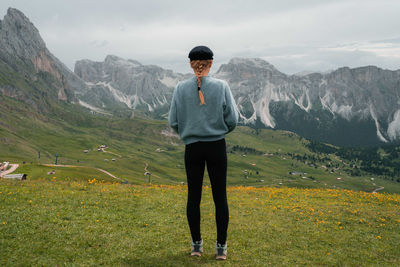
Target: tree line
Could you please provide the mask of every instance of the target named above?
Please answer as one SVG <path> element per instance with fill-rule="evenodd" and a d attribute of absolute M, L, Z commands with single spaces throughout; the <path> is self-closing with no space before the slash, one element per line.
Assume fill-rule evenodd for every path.
<path fill-rule="evenodd" d="M 311 141 L 307 146 L 310 151 L 317 153 L 334 154 L 345 160 L 350 161 L 350 164 L 359 162 L 359 168 L 354 164 L 350 174 L 357 176 L 361 175 L 362 171 L 372 174 L 383 176 L 388 179 L 395 181 L 400 182 L 400 146 L 396 144 L 378 147 L 336 147 L 324 144 L 317 141 Z"/>

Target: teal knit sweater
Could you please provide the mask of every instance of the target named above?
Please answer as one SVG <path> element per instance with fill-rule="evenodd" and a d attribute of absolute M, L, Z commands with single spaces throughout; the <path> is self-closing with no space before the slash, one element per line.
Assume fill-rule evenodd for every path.
<path fill-rule="evenodd" d="M 168 120 L 171 127 L 178 133 L 185 144 L 188 144 L 200 141 L 215 141 L 224 138 L 226 134 L 235 128 L 238 121 L 238 114 L 235 101 L 228 85 L 225 81 L 207 76 L 202 78 L 202 84 L 201 89 L 205 99 L 205 104 L 201 106 L 198 92 L 197 83 L 197 79 L 195 76 L 187 80 L 180 82 L 176 87 L 173 94 Z"/>

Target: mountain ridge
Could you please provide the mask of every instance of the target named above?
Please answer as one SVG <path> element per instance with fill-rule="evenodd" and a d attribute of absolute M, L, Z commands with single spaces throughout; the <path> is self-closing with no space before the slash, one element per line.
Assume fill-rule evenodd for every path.
<path fill-rule="evenodd" d="M 84 90 L 85 84 L 75 75 L 57 58 L 48 50 L 45 43 L 37 29 L 23 13 L 17 9 L 13 8 L 9 8 L 1 23 L 0 32 L 0 59 L 11 71 L 22 74 L 27 81 L 32 82 L 42 79 L 49 84 L 47 90 L 40 90 L 44 88 L 31 88 L 31 90 L 38 90 L 52 98 L 58 100 L 72 102 L 76 101 L 75 93 Z M 30 95 L 25 92 L 24 99 L 30 99 Z M 50 77 L 43 77 L 42 73 L 49 73 Z M 7 88 L 2 88 L 2 91 L 6 93 Z M 52 92 L 55 88 L 56 92 Z"/>
<path fill-rule="evenodd" d="M 313 73 L 302 75 L 288 75 L 281 72 L 268 62 L 259 58 L 242 58 L 236 57 L 221 66 L 213 76 L 228 81 L 239 108 L 241 123 L 255 127 L 289 130 L 309 138 L 340 145 L 376 145 L 393 142 L 400 140 L 400 70 L 385 70 L 372 65 L 356 68 L 342 67 L 328 73 Z M 48 50 L 38 31 L 25 15 L 16 9 L 10 7 L 0 24 L 0 93 L 30 103 L 37 110 L 60 101 L 78 103 L 96 113 L 109 114 L 130 114 L 136 112 L 142 112 L 151 118 L 166 119 L 173 90 L 177 83 L 192 76 L 164 69 L 156 65 L 144 65 L 135 60 L 109 55 L 101 63 L 87 59 L 77 61 L 73 73 Z"/>
<path fill-rule="evenodd" d="M 273 105 L 289 105 L 289 101 L 299 108 L 298 112 L 305 112 L 304 116 L 309 116 L 311 111 L 322 113 L 328 112 L 328 120 L 337 119 L 343 119 L 348 122 L 362 120 L 370 120 L 376 126 L 376 135 L 379 140 L 375 140 L 375 143 L 392 141 L 397 139 L 400 135 L 400 122 L 395 119 L 400 106 L 400 70 L 392 71 L 379 68 L 375 66 L 369 66 L 354 68 L 343 67 L 326 74 L 314 73 L 302 76 L 289 75 L 269 69 L 253 68 L 248 64 L 240 65 L 230 63 L 222 65 L 216 76 L 228 81 L 237 100 L 243 120 L 248 123 L 255 124 L 259 122 L 263 125 L 271 128 L 280 127 L 283 119 L 289 124 L 290 118 L 277 118 L 279 114 L 273 114 Z M 316 121 L 321 120 L 315 115 L 307 119 Z M 286 126 L 286 130 L 293 130 L 293 126 Z M 388 126 L 391 129 L 388 134 Z M 304 122 L 308 121 L 303 117 Z"/>

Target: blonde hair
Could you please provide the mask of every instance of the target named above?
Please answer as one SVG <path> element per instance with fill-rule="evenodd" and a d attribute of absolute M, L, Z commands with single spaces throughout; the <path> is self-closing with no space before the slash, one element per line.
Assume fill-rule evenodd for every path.
<path fill-rule="evenodd" d="M 204 97 L 204 96 L 200 88 L 201 88 L 201 79 L 204 75 L 206 70 L 207 71 L 211 66 L 212 60 L 194 60 L 190 61 L 190 64 L 195 73 L 196 77 L 197 75 L 197 80 L 199 95 L 201 105 L 205 104 Z"/>

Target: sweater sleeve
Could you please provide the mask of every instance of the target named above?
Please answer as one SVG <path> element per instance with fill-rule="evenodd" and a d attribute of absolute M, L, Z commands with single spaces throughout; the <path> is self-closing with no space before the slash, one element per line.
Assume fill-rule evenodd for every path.
<path fill-rule="evenodd" d="M 168 119 L 169 125 L 173 128 L 175 132 L 179 134 L 178 125 L 177 113 L 176 98 L 177 91 L 178 85 L 177 85 L 173 93 L 173 97 L 172 97 L 170 109 Z"/>
<path fill-rule="evenodd" d="M 238 122 L 238 119 L 239 115 L 237 110 L 235 101 L 233 97 L 230 89 L 228 84 L 226 82 L 225 84 L 225 97 L 224 116 L 224 120 L 226 124 L 228 127 L 228 132 L 230 132 L 234 130 Z"/>

